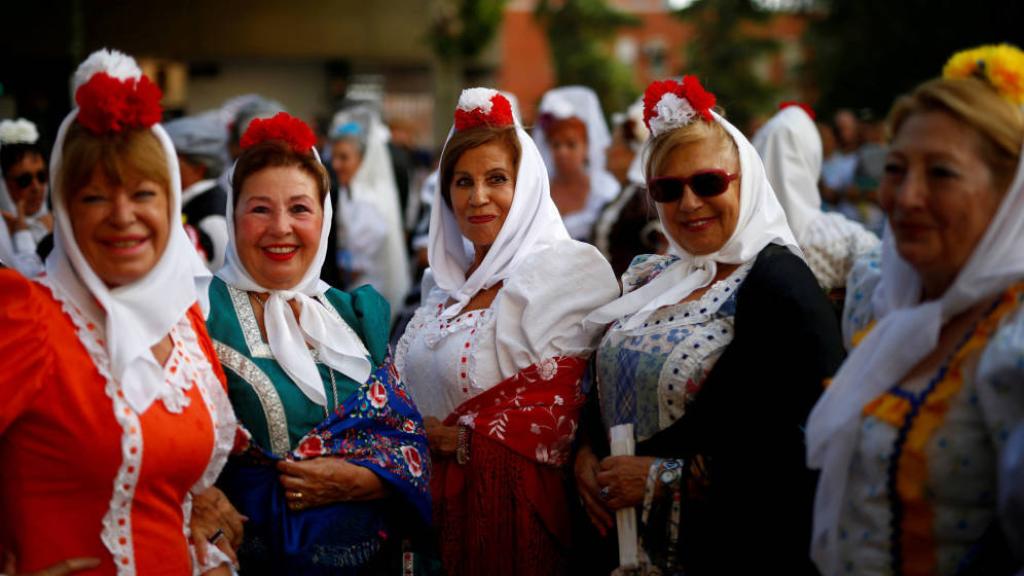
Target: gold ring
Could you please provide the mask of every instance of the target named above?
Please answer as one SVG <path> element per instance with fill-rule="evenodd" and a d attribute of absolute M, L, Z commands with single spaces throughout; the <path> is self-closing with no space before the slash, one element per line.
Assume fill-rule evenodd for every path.
<path fill-rule="evenodd" d="M 303 499 L 304 495 L 301 491 L 297 491 L 293 492 L 293 497 L 298 500 L 299 500 Z"/>

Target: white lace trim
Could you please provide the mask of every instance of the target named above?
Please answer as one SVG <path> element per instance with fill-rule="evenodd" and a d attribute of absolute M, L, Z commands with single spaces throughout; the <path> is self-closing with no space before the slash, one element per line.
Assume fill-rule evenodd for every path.
<path fill-rule="evenodd" d="M 500 293 L 489 308 L 467 311 L 450 320 L 444 320 L 439 317 L 444 309 L 444 299 L 439 303 L 436 298 L 428 298 L 427 302 L 420 306 L 408 324 L 396 347 L 395 366 L 400 375 L 404 374 L 407 359 L 412 343 L 421 338 L 428 349 L 436 351 L 446 339 L 460 333 L 464 335 L 458 346 L 458 355 L 453 358 L 455 365 L 453 372 L 457 386 L 464 398 L 469 398 L 482 390 L 477 385 L 477 351 L 489 325 L 496 318 L 492 311 L 501 295 Z"/>
<path fill-rule="evenodd" d="M 45 276 L 37 280 L 48 288 L 75 325 L 78 338 L 92 359 L 97 370 L 106 381 L 105 392 L 113 404 L 115 417 L 122 428 L 122 461 L 114 480 L 114 488 L 109 507 L 102 521 L 101 539 L 112 556 L 119 576 L 130 576 L 136 573 L 131 524 L 131 508 L 140 470 L 143 447 L 139 417 L 128 405 L 118 383 L 111 376 L 108 357 L 102 337 L 103 326 L 92 321 L 56 286 L 49 283 Z"/>
<path fill-rule="evenodd" d="M 440 315 L 445 308 L 442 302 L 433 308 L 434 315 L 423 322 L 420 327 L 424 333 L 424 342 L 430 349 L 435 349 L 441 341 L 450 335 L 468 330 L 473 333 L 484 324 L 492 315 L 490 309 L 480 309 L 463 312 L 458 316 L 449 320 L 441 319 Z"/>
<path fill-rule="evenodd" d="M 170 335 L 173 344 L 172 351 L 164 370 L 166 386 L 156 399 L 161 401 L 169 412 L 180 414 L 191 402 L 187 393 L 192 387 L 187 368 L 188 360 L 177 326 L 171 328 Z"/>
<path fill-rule="evenodd" d="M 75 325 L 78 338 L 92 359 L 97 370 L 106 381 L 105 392 L 112 402 L 115 417 L 122 429 L 122 461 L 114 480 L 114 490 L 107 513 L 103 517 L 101 539 L 113 558 L 119 576 L 128 576 L 136 574 L 131 522 L 131 509 L 141 467 L 143 444 L 139 416 L 128 406 L 119 383 L 112 378 L 103 336 L 103 325 L 91 320 L 60 290 L 43 277 L 37 280 L 48 288 Z M 166 386 L 159 398 L 169 412 L 179 414 L 191 403 L 187 393 L 194 385 L 198 385 L 213 427 L 214 441 L 211 456 L 206 469 L 192 490 L 199 491 L 211 486 L 223 468 L 233 444 L 236 421 L 227 396 L 201 348 L 189 318 L 185 315 L 170 331 L 173 349 L 164 370 Z M 184 535 L 188 540 L 191 514 L 191 496 L 187 495 L 183 503 Z"/>
<path fill-rule="evenodd" d="M 180 331 L 183 347 L 187 352 L 185 361 L 194 378 L 191 383 L 197 385 L 211 420 L 214 436 L 213 448 L 206 468 L 198 481 L 191 489 L 192 493 L 199 493 L 212 486 L 223 469 L 233 445 L 237 423 L 226 392 L 221 384 L 200 345 L 194 328 L 186 317 L 184 322 L 188 325 Z M 206 562 L 201 564 L 196 560 L 194 548 L 191 544 L 190 526 L 192 495 L 187 493 L 182 507 L 184 522 L 183 533 L 189 545 L 193 568 L 193 576 L 197 576 L 211 569 L 226 563 L 231 566 L 230 560 L 224 555 L 215 553 L 216 546 L 208 546 Z"/>
<path fill-rule="evenodd" d="M 489 312 L 473 324 L 468 333 L 466 342 L 463 346 L 465 355 L 468 359 L 468 377 L 459 379 L 464 393 L 476 395 L 473 389 L 482 390 L 477 384 L 478 349 L 480 348 L 481 340 L 484 336 L 489 336 L 493 346 L 496 347 L 494 331 L 487 328 L 495 321 L 495 315 L 491 313 L 491 309 L 481 310 L 481 312 Z M 492 308 L 501 296 L 499 294 L 492 303 Z M 462 371 L 458 374 L 462 377 Z"/>
<path fill-rule="evenodd" d="M 223 468 L 234 443 L 237 422 L 227 394 L 199 343 L 198 337 L 187 316 L 184 320 L 185 325 L 178 330 L 185 352 L 185 362 L 194 379 L 191 383 L 199 386 L 199 390 L 211 419 L 214 432 L 214 444 L 207 467 L 200 479 L 191 490 L 197 493 L 212 486 Z"/>
<path fill-rule="evenodd" d="M 454 360 L 456 364 L 455 377 L 460 391 L 466 395 L 475 395 L 476 384 L 477 358 L 476 352 L 479 346 L 481 336 L 488 325 L 494 318 L 493 310 L 494 304 L 489 308 L 467 311 L 449 320 L 440 319 L 440 315 L 444 310 L 444 303 L 423 305 L 414 317 L 420 317 L 413 330 L 406 330 L 412 337 L 399 342 L 399 351 L 403 356 L 407 353 L 410 342 L 421 332 L 424 343 L 430 350 L 436 350 L 444 339 L 460 333 L 465 335 L 458 348 L 458 354 Z"/>
<path fill-rule="evenodd" d="M 404 381 L 402 377 L 411 344 L 416 338 L 418 333 L 422 327 L 432 306 L 429 304 L 423 304 L 415 311 L 413 316 L 408 323 L 404 332 L 400 338 L 396 346 L 394 360 L 395 367 L 399 374 L 400 379 Z"/>

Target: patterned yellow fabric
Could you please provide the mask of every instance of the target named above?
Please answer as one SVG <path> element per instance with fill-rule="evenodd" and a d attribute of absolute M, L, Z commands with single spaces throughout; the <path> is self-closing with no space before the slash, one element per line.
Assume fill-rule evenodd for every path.
<path fill-rule="evenodd" d="M 1024 282 L 1020 282 L 1004 292 L 994 309 L 980 321 L 967 341 L 954 354 L 945 373 L 923 400 L 916 414 L 912 415 L 913 406 L 911 400 L 893 390 L 866 405 L 863 410 L 864 416 L 872 416 L 899 429 L 904 426 L 908 417 L 914 417 L 899 455 L 896 482 L 896 490 L 902 503 L 902 515 L 900 519 L 902 553 L 901 572 L 907 576 L 935 574 L 936 570 L 935 545 L 933 541 L 933 513 L 929 496 L 925 490 L 928 474 L 928 464 L 925 451 L 928 441 L 941 425 L 953 401 L 964 384 L 963 363 L 983 350 L 1000 325 L 1003 318 L 1017 309 L 1024 293 Z M 873 322 L 855 335 L 853 340 L 856 346 L 876 324 Z"/>

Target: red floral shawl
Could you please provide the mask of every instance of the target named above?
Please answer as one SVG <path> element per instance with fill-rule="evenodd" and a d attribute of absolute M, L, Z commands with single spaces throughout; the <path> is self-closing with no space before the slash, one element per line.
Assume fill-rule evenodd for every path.
<path fill-rule="evenodd" d="M 564 551 L 569 543 L 569 523 L 563 466 L 568 462 L 584 399 L 580 383 L 586 364 L 586 358 L 562 357 L 547 359 L 525 369 L 459 406 L 445 421 L 445 425 L 461 424 L 471 429 L 469 461 L 461 466 L 453 457 L 435 459 L 432 486 L 436 518 L 441 530 L 442 556 L 448 574 L 546 574 L 564 571 Z"/>

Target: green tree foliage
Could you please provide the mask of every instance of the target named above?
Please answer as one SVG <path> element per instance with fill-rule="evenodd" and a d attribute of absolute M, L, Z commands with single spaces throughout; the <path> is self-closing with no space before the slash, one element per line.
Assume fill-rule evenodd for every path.
<path fill-rule="evenodd" d="M 451 121 L 451 110 L 455 107 L 459 92 L 465 85 L 466 71 L 495 38 L 503 17 L 506 0 L 431 0 L 432 18 L 426 41 L 435 54 L 434 87 L 434 138 L 437 143 L 443 142 Z"/>
<path fill-rule="evenodd" d="M 640 22 L 635 17 L 612 8 L 606 0 L 540 0 L 536 7 L 535 16 L 546 31 L 551 49 L 558 85 L 578 84 L 591 87 L 598 95 L 606 113 L 624 109 L 635 99 L 639 92 L 634 80 L 633 72 L 629 67 L 615 59 L 610 52 L 610 42 L 617 30 L 625 26 L 635 26 Z"/>
<path fill-rule="evenodd" d="M 437 56 L 443 60 L 467 61 L 478 57 L 495 37 L 502 20 L 506 0 L 435 0 L 433 18 L 430 29 L 428 40 Z"/>
<path fill-rule="evenodd" d="M 773 88 L 753 72 L 759 59 L 770 57 L 778 48 L 778 43 L 771 39 L 754 37 L 750 34 L 749 25 L 767 22 L 774 13 L 763 8 L 760 3 L 749 0 L 703 0 L 676 12 L 678 17 L 694 25 L 695 37 L 687 48 L 687 67 L 681 73 L 697 75 L 706 89 L 716 94 L 719 106 L 723 107 L 731 121 L 739 128 L 745 129 L 753 118 L 773 110 L 777 96 Z"/>
<path fill-rule="evenodd" d="M 1024 47 L 1024 2 L 1001 0 L 819 0 L 827 15 L 825 20 L 809 28 L 807 40 L 815 53 L 814 71 L 821 89 L 820 110 L 830 111 L 840 107 L 869 108 L 879 115 L 885 115 L 896 97 L 923 81 L 938 76 L 946 60 L 956 51 L 982 44 L 1008 42 Z"/>

